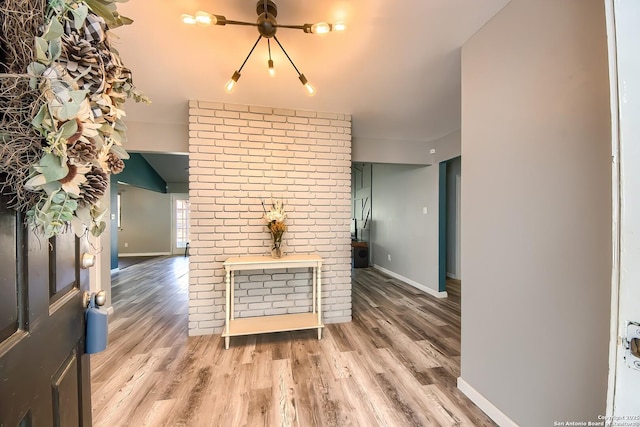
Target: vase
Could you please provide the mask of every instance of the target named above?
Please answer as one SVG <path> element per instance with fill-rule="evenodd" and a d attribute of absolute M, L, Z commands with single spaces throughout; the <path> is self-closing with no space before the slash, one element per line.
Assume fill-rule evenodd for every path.
<path fill-rule="evenodd" d="M 273 258 L 278 259 L 282 257 L 281 243 L 279 242 L 274 242 L 274 245 L 272 249 L 271 254 Z"/>

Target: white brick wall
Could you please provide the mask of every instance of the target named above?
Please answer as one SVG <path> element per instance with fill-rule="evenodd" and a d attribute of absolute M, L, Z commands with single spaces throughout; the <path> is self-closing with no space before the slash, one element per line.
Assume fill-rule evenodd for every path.
<path fill-rule="evenodd" d="M 284 253 L 318 253 L 324 260 L 322 275 L 324 323 L 351 322 L 351 257 L 350 253 L 351 153 L 351 115 L 196 101 L 189 101 L 190 196 L 191 216 L 190 241 L 189 335 L 221 333 L 224 325 L 224 270 L 222 263 L 232 255 L 270 255 L 270 234 L 263 219 L 261 200 L 282 199 L 288 214 L 283 242 Z M 311 273 L 304 269 L 236 272 L 235 310 L 237 317 L 306 312 L 311 308 Z"/>

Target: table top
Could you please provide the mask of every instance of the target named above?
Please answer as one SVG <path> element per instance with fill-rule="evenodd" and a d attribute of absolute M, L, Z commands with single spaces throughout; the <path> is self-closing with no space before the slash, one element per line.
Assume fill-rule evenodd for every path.
<path fill-rule="evenodd" d="M 285 255 L 280 258 L 274 258 L 270 256 L 236 256 L 228 258 L 223 264 L 225 268 L 245 266 L 243 267 L 268 268 L 280 268 L 284 265 L 295 266 L 299 264 L 302 266 L 318 265 L 322 263 L 323 259 L 318 254 L 293 254 L 291 255 Z"/>

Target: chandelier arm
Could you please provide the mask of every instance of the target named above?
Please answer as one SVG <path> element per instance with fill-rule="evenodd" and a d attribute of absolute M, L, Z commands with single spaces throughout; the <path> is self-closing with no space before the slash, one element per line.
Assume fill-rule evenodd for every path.
<path fill-rule="evenodd" d="M 258 25 L 257 23 L 253 22 L 249 22 L 230 20 L 226 20 L 225 24 L 228 25 L 235 25 L 248 26 L 252 26 L 257 27 Z"/>
<path fill-rule="evenodd" d="M 295 29 L 299 29 L 304 31 L 305 29 L 310 28 L 310 24 L 298 25 L 292 25 L 280 24 L 276 24 L 273 26 L 280 28 Z"/>
<path fill-rule="evenodd" d="M 275 35 L 273 37 L 282 50 L 289 61 L 299 76 L 302 75 L 286 51 Z"/>
<path fill-rule="evenodd" d="M 261 35 L 260 35 L 251 49 L 241 66 L 238 70 L 238 73 L 241 72 L 246 63 L 256 47 L 258 43 L 259 43 L 263 36 Z"/>

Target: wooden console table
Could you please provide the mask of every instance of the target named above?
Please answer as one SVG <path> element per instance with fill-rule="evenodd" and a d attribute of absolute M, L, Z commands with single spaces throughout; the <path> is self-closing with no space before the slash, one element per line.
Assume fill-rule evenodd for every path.
<path fill-rule="evenodd" d="M 321 339 L 321 332 L 323 327 L 321 315 L 321 276 L 322 258 L 317 255 L 286 255 L 279 259 L 275 259 L 269 256 L 250 256 L 230 257 L 223 264 L 226 271 L 226 280 L 225 329 L 222 335 L 225 339 L 225 349 L 229 348 L 230 337 L 263 333 L 313 329 L 318 328 L 318 339 Z M 312 312 L 308 313 L 278 315 L 243 318 L 236 319 L 234 315 L 234 284 L 235 271 L 250 270 L 287 269 L 289 268 L 312 268 Z"/>

